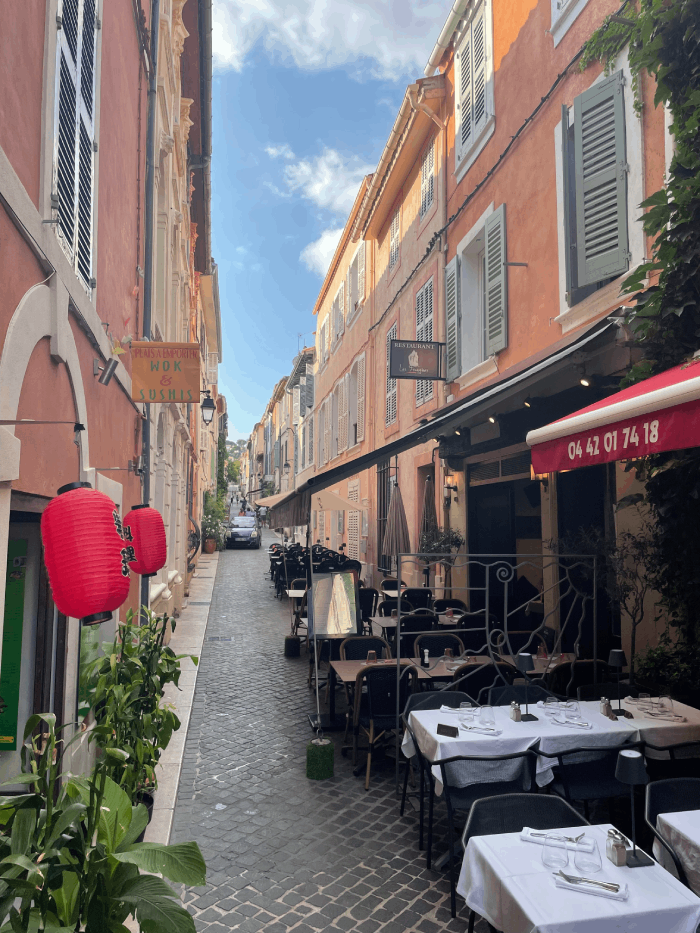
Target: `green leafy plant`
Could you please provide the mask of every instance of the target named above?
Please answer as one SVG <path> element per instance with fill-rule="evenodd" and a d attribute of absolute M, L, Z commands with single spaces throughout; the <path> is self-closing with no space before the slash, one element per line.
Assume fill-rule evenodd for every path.
<path fill-rule="evenodd" d="M 0 798 L 0 933 L 128 933 L 124 923 L 131 916 L 149 933 L 195 933 L 194 920 L 180 904 L 175 891 L 157 873 L 174 882 L 195 885 L 205 884 L 206 867 L 196 842 L 167 845 L 135 842 L 148 821 L 145 806 L 134 806 L 126 793 L 110 779 L 101 763 L 87 779 L 60 773 L 63 748 L 52 713 L 30 716 L 24 731 L 23 773 L 7 783 L 25 785 L 28 793 Z M 114 747 L 105 757 L 127 759 L 127 753 Z"/>
<path fill-rule="evenodd" d="M 212 537 L 216 542 L 217 550 L 222 550 L 225 545 L 225 497 L 218 498 L 208 494 L 205 496 L 204 511 L 201 524 L 203 541 Z"/>
<path fill-rule="evenodd" d="M 424 532 L 420 535 L 419 544 L 419 552 L 422 554 L 430 554 L 443 555 L 458 551 L 465 544 L 465 539 L 457 530 L 450 528 L 446 529 L 442 529 L 435 527 Z"/>
<path fill-rule="evenodd" d="M 104 644 L 104 655 L 93 663 L 92 705 L 95 713 L 95 725 L 90 737 L 104 753 L 104 766 L 109 777 L 125 790 L 133 801 L 139 794 L 156 788 L 156 766 L 173 733 L 180 727 L 180 721 L 171 706 L 163 701 L 164 688 L 171 683 L 178 685 L 181 671 L 181 660 L 189 655 L 176 655 L 164 641 L 168 623 L 175 629 L 175 621 L 143 608 L 143 625 L 134 624 L 134 613 L 130 609 L 112 644 Z M 128 762 L 109 755 L 111 749 L 120 749 L 128 753 Z M 189 656 L 196 665 L 196 656 Z"/>

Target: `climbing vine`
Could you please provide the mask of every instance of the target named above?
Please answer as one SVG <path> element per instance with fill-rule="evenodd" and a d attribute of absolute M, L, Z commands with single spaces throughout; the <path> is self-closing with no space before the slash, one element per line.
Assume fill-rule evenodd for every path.
<path fill-rule="evenodd" d="M 636 9 L 631 2 L 607 20 L 590 39 L 581 60 L 581 68 L 600 60 L 609 73 L 618 54 L 627 47 L 637 112 L 652 105 L 642 99 L 641 78 L 644 71 L 657 81 L 653 107 L 666 106 L 676 149 L 663 187 L 643 202 L 641 221 L 646 234 L 653 239 L 651 259 L 628 275 L 622 291 L 634 301 L 626 311 L 628 324 L 643 358 L 628 372 L 625 382 L 631 384 L 684 362 L 690 364 L 700 344 L 700 0 L 641 0 Z M 668 621 L 676 630 L 677 646 L 700 657 L 700 448 L 696 448 L 650 456 L 637 466 L 645 485 L 645 499 L 654 522 L 654 557 L 650 572 Z M 670 653 L 657 649 L 663 656 L 657 664 L 672 663 Z"/>

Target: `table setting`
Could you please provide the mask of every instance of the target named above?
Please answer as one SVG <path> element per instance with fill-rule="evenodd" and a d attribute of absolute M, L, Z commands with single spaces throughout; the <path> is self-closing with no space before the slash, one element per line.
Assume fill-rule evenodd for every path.
<path fill-rule="evenodd" d="M 700 894 L 700 809 L 660 814 L 657 819 L 657 830 L 672 847 L 682 865 L 691 888 L 696 894 Z M 653 853 L 658 862 L 675 876 L 676 870 L 673 861 L 664 847 L 655 839 Z"/>
<path fill-rule="evenodd" d="M 606 857 L 610 831 L 618 832 L 609 824 L 541 831 L 524 828 L 523 832 L 471 837 L 465 852 L 457 888 L 469 907 L 504 933 L 672 933 L 695 933 L 700 917 L 700 899 L 657 863 L 637 869 L 616 865 Z"/>

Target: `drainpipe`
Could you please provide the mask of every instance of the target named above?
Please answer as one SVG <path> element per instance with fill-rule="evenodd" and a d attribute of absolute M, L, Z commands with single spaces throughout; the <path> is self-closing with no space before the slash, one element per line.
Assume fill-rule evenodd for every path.
<path fill-rule="evenodd" d="M 151 340 L 152 327 L 153 274 L 154 260 L 154 192 L 155 170 L 155 140 L 157 101 L 157 71 L 160 0 L 151 0 L 150 59 L 146 151 L 145 210 L 144 298 L 143 305 L 143 340 Z M 143 476 L 142 499 L 143 504 L 150 505 L 150 468 L 150 404 L 145 403 L 145 417 L 142 423 L 142 442 Z M 140 583 L 140 606 L 149 606 L 149 578 L 142 575 Z"/>

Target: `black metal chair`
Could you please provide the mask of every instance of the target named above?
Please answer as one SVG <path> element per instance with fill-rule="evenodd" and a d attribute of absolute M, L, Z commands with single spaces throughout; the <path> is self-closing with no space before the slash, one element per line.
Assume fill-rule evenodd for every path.
<path fill-rule="evenodd" d="M 386 597 L 378 604 L 377 610 L 377 614 L 383 616 L 390 616 L 393 610 L 398 610 L 398 598 Z M 401 609 L 402 615 L 412 613 L 414 608 L 410 602 L 402 598 L 401 603 Z"/>
<path fill-rule="evenodd" d="M 434 795 L 434 778 L 431 765 L 422 753 L 413 731 L 409 723 L 409 717 L 412 712 L 423 710 L 433 710 L 440 709 L 442 705 L 457 709 L 463 703 L 471 703 L 470 698 L 464 692 L 443 690 L 426 693 L 415 693 L 409 697 L 402 714 L 404 728 L 410 735 L 415 750 L 420 778 L 419 791 L 419 850 L 423 850 L 424 822 L 424 800 L 425 784 L 427 780 L 430 795 Z M 400 816 L 404 814 L 411 758 L 406 761 Z"/>
<path fill-rule="evenodd" d="M 571 804 L 578 802 L 582 803 L 585 817 L 589 816 L 589 802 L 596 800 L 606 800 L 629 795 L 629 786 L 618 781 L 615 774 L 618 755 L 621 748 L 643 751 L 643 742 L 611 745 L 601 745 L 575 748 L 564 751 L 549 753 L 539 750 L 538 754 L 555 762 L 554 780 L 548 785 L 548 790 L 565 799 Z"/>
<path fill-rule="evenodd" d="M 368 634 L 373 634 L 371 630 L 371 617 L 377 614 L 377 608 L 380 594 L 376 589 L 369 587 L 362 587 L 359 591 L 359 597 L 360 609 L 364 627 Z"/>
<path fill-rule="evenodd" d="M 401 619 L 401 632 L 400 645 L 396 642 L 396 652 L 398 657 L 410 658 L 415 656 L 414 651 L 415 633 L 430 632 L 433 626 L 432 624 L 433 620 L 432 614 L 415 612 L 410 614 L 404 615 L 402 610 Z"/>
<path fill-rule="evenodd" d="M 380 586 L 381 592 L 396 598 L 398 594 L 398 579 L 395 577 L 387 576 L 381 581 Z M 401 580 L 401 587 L 405 587 L 406 585 L 405 581 Z"/>
<path fill-rule="evenodd" d="M 572 697 L 576 696 L 578 687 L 585 684 L 594 684 L 594 663 L 597 668 L 597 680 L 603 682 L 609 682 L 610 669 L 605 661 L 581 660 L 571 662 L 567 661 L 559 663 L 547 673 L 546 680 L 547 688 L 557 695 Z"/>
<path fill-rule="evenodd" d="M 459 667 L 453 674 L 453 686 L 467 693 L 473 701 L 481 705 L 485 702 L 491 688 L 499 685 L 503 686 L 511 685 L 515 677 L 519 675 L 518 671 L 511 665 L 504 662 L 489 662 L 485 664 L 466 662 Z"/>
<path fill-rule="evenodd" d="M 645 746 L 645 755 L 647 770 L 652 782 L 656 782 L 660 780 L 680 778 L 700 778 L 700 742 L 686 742 L 668 746 L 656 746 L 646 741 Z"/>
<path fill-rule="evenodd" d="M 618 684 L 613 682 L 606 682 L 594 684 L 583 684 L 577 687 L 577 696 L 580 701 L 593 700 L 600 700 L 603 696 L 611 700 L 616 700 L 618 696 Z M 619 685 L 620 697 L 630 696 L 636 699 L 639 695 L 639 688 L 629 684 L 622 683 Z"/>
<path fill-rule="evenodd" d="M 421 658 L 423 650 L 427 648 L 429 653 L 429 657 L 434 658 L 444 655 L 446 647 L 451 649 L 455 658 L 456 658 L 464 652 L 464 646 L 460 638 L 456 635 L 450 632 L 439 633 L 438 631 L 430 634 L 419 635 L 414 642 L 414 657 Z"/>
<path fill-rule="evenodd" d="M 366 660 L 368 652 L 372 650 L 376 651 L 378 659 L 383 656 L 390 659 L 393 657 L 389 643 L 383 638 L 376 636 L 355 636 L 346 637 L 340 644 L 340 660 Z"/>
<path fill-rule="evenodd" d="M 462 836 L 462 841 L 465 852 L 471 837 L 521 832 L 526 827 L 540 831 L 590 825 L 579 813 L 564 800 L 543 795 L 517 793 L 481 798 L 472 805 Z M 469 920 L 468 933 L 474 933 L 475 911 L 471 910 Z"/>
<path fill-rule="evenodd" d="M 360 730 L 365 733 L 368 740 L 365 785 L 365 790 L 369 789 L 372 755 L 379 742 L 394 733 L 401 725 L 397 720 L 397 676 L 395 667 L 368 665 L 358 673 L 355 684 L 355 692 L 353 718 L 353 742 L 352 763 L 355 770 Z M 398 692 L 398 701 L 399 709 L 404 709 L 410 694 L 414 692 L 417 675 L 416 667 L 411 664 L 402 664 Z"/>
<path fill-rule="evenodd" d="M 514 684 L 509 686 L 499 685 L 493 686 L 489 692 L 489 705 L 499 706 L 506 705 L 510 705 L 514 701 L 522 705 L 526 704 L 535 704 L 540 700 L 544 701 L 548 697 L 553 695 L 541 686 L 534 684 Z"/>
<path fill-rule="evenodd" d="M 411 587 L 404 590 L 402 596 L 410 601 L 414 606 L 416 610 L 428 609 L 432 609 L 432 590 L 427 587 Z"/>
<path fill-rule="evenodd" d="M 532 748 L 520 752 L 497 756 L 456 756 L 438 762 L 447 810 L 448 830 L 448 850 L 452 917 L 456 917 L 456 883 L 454 837 L 455 813 L 459 811 L 469 813 L 475 801 L 497 795 L 529 793 L 536 791 L 535 779 L 537 754 Z M 434 795 L 430 800 L 428 826 L 427 867 L 431 868 Z"/>
<path fill-rule="evenodd" d="M 672 846 L 662 835 L 657 827 L 658 814 L 700 809 L 700 778 L 676 778 L 657 781 L 649 783 L 646 788 L 645 809 L 645 820 L 655 838 L 670 855 L 674 863 L 679 879 L 686 887 L 690 886 L 683 864 Z"/>

